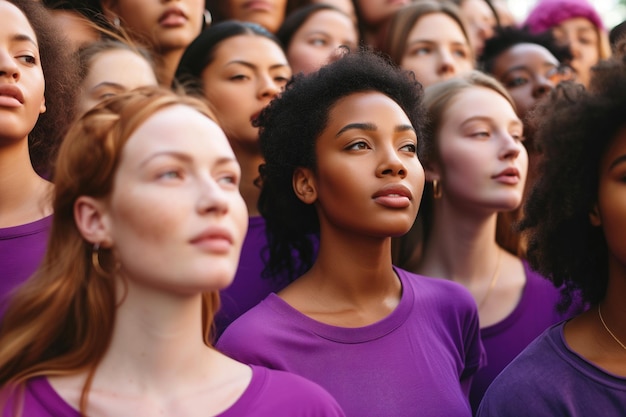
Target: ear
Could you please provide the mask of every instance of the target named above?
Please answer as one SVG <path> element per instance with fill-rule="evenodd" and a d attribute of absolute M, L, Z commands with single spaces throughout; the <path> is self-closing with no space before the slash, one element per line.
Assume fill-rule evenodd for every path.
<path fill-rule="evenodd" d="M 294 191 L 298 198 L 306 204 L 313 204 L 317 198 L 317 193 L 314 176 L 310 169 L 299 167 L 294 172 L 292 182 Z"/>
<path fill-rule="evenodd" d="M 41 114 L 45 113 L 46 112 L 45 95 L 42 99 L 39 112 Z"/>
<path fill-rule="evenodd" d="M 434 180 L 441 180 L 441 170 L 437 162 L 433 162 L 429 164 L 423 164 L 423 166 L 425 174 L 425 178 L 427 182 L 431 182 Z"/>
<path fill-rule="evenodd" d="M 592 207 L 592 208 L 589 213 L 589 215 L 590 223 L 594 226 L 601 226 L 602 222 L 597 203 Z"/>
<path fill-rule="evenodd" d="M 74 216 L 75 222 L 79 231 L 85 240 L 92 243 L 99 243 L 101 247 L 106 248 L 111 247 L 113 243 L 109 231 L 104 204 L 100 201 L 92 197 L 84 196 L 80 196 L 76 201 L 74 205 Z"/>

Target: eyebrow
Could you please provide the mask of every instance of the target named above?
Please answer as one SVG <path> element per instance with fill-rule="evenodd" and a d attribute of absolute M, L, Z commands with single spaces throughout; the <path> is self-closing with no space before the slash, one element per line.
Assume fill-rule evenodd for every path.
<path fill-rule="evenodd" d="M 227 62 L 225 66 L 228 66 L 233 64 L 237 64 L 245 66 L 253 70 L 258 68 L 258 66 L 252 63 L 246 61 L 238 60 L 235 60 Z M 273 65 L 272 65 L 268 68 L 271 70 L 275 69 L 288 67 L 288 63 L 278 63 Z"/>
<path fill-rule="evenodd" d="M 493 119 L 487 116 L 474 116 L 467 119 L 461 123 L 461 127 L 462 127 L 469 123 L 477 120 L 492 123 Z M 523 127 L 523 123 L 518 119 L 512 119 L 508 124 L 509 127 L 514 126 L 520 127 L 519 126 Z"/>
<path fill-rule="evenodd" d="M 375 124 L 371 123 L 352 123 L 345 126 L 338 131 L 335 137 L 338 137 L 345 132 L 349 130 L 354 130 L 375 131 L 379 129 Z M 410 125 L 399 125 L 394 128 L 394 132 L 400 132 L 411 131 L 415 132 L 415 129 Z"/>
<path fill-rule="evenodd" d="M 152 160 L 158 157 L 163 156 L 169 156 L 184 162 L 189 163 L 193 161 L 193 157 L 189 154 L 177 151 L 171 150 L 166 150 L 157 152 L 149 156 L 144 160 L 140 163 L 139 167 L 143 167 Z M 236 157 L 225 157 L 218 158 L 214 165 L 220 165 L 231 162 L 236 161 Z"/>
<path fill-rule="evenodd" d="M 407 42 L 407 47 L 417 44 L 423 43 L 431 45 L 435 45 L 439 43 L 439 41 L 435 39 L 417 39 Z M 447 41 L 443 42 L 454 46 L 461 46 L 466 47 L 468 42 L 462 41 L 453 40 L 449 42 Z"/>
<path fill-rule="evenodd" d="M 609 168 L 609 170 L 613 169 L 614 167 L 622 163 L 626 162 L 626 154 L 624 154 L 615 159 L 610 165 Z"/>
<path fill-rule="evenodd" d="M 14 34 L 16 35 L 12 36 L 11 40 L 15 42 L 24 42 L 24 41 L 32 43 L 34 46 L 38 48 L 38 46 L 36 42 L 29 36 L 25 34 Z"/>
<path fill-rule="evenodd" d="M 95 90 L 99 88 L 106 87 L 114 88 L 118 90 L 123 90 L 127 89 L 122 85 L 117 83 L 105 81 L 98 84 L 91 88 L 91 91 Z"/>
<path fill-rule="evenodd" d="M 504 73 L 503 76 L 510 74 L 511 72 L 523 70 L 524 71 L 531 73 L 533 72 L 530 68 L 529 66 L 523 64 L 511 68 Z M 545 61 L 542 65 L 544 67 L 557 67 L 560 65 L 551 62 Z"/>

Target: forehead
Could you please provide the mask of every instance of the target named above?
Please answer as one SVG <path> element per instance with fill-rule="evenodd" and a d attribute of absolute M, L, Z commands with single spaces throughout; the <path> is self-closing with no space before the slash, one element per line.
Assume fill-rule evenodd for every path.
<path fill-rule="evenodd" d="M 506 72 L 509 68 L 518 66 L 531 67 L 534 65 L 541 65 L 548 63 L 558 65 L 558 61 L 550 51 L 541 45 L 529 43 L 520 43 L 512 46 L 497 56 L 494 62 L 494 72 Z"/>
<path fill-rule="evenodd" d="M 23 34 L 27 35 L 36 41 L 36 35 L 30 23 L 25 15 L 18 7 L 7 1 L 0 0 L 0 31 L 5 33 L 16 34 Z"/>
<path fill-rule="evenodd" d="M 485 117 L 510 121 L 515 120 L 519 120 L 510 102 L 503 96 L 490 88 L 478 86 L 473 86 L 459 91 L 450 101 L 443 115 L 443 126 L 448 122 L 451 124 L 456 124 L 463 123 L 465 120 L 476 117 Z"/>
<path fill-rule="evenodd" d="M 272 40 L 263 36 L 252 34 L 243 34 L 228 38 L 219 43 L 215 49 L 213 62 L 218 62 L 223 63 L 234 60 L 240 60 L 250 62 L 265 62 L 270 61 L 275 62 L 286 63 L 286 59 L 281 47 Z"/>
<path fill-rule="evenodd" d="M 432 39 L 442 39 L 453 38 L 466 41 L 465 35 L 457 22 L 450 16 L 444 13 L 439 12 L 435 12 L 420 16 L 411 29 L 409 34 L 409 38 L 414 38 L 416 37 Z"/>
<path fill-rule="evenodd" d="M 360 92 L 355 92 L 340 98 L 330 107 L 328 114 L 328 125 L 345 124 L 355 122 L 373 122 L 378 123 L 385 122 L 396 123 L 399 119 L 406 124 L 411 124 L 404 110 L 393 99 L 378 91 L 364 91 Z M 390 120 L 389 112 L 393 113 L 395 120 Z"/>
<path fill-rule="evenodd" d="M 300 27 L 300 29 L 305 28 L 309 30 L 317 28 L 331 28 L 329 29 L 337 28 L 341 30 L 348 26 L 352 31 L 356 33 L 356 29 L 350 17 L 336 10 L 327 9 L 325 10 L 318 10 L 307 17 Z M 339 23 L 341 26 L 337 26 Z"/>
<path fill-rule="evenodd" d="M 151 85 L 156 84 L 156 78 L 153 70 L 149 62 L 144 58 L 138 54 L 132 51 L 123 49 L 112 49 L 98 53 L 91 59 L 89 77 L 105 79 L 118 82 L 122 85 L 126 84 L 124 81 L 130 82 L 138 78 L 146 81 L 146 85 Z"/>

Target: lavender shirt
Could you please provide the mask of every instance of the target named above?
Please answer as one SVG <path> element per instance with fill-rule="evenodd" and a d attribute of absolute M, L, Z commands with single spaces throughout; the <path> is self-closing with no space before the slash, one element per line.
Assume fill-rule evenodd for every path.
<path fill-rule="evenodd" d="M 472 376 L 482 363 L 484 354 L 480 341 L 476 305 L 466 289 L 453 282 L 428 278 L 397 269 L 403 290 L 399 304 L 391 314 L 376 323 L 361 328 L 346 328 L 327 325 L 312 319 L 293 308 L 273 293 L 237 320 L 224 332 L 217 345 L 218 349 L 243 362 L 290 371 L 310 379 L 328 390 L 337 400 L 349 417 L 472 416 L 467 396 Z"/>
<path fill-rule="evenodd" d="M 476 411 L 481 400 L 490 383 L 523 349 L 546 329 L 554 324 L 571 317 L 572 313 L 559 314 L 556 308 L 560 298 L 560 292 L 551 282 L 531 269 L 525 260 L 523 263 L 526 276 L 526 283 L 517 306 L 510 315 L 503 320 L 493 325 L 481 329 L 481 337 L 487 356 L 487 365 L 477 372 L 472 383 L 470 398 L 472 409 Z"/>
<path fill-rule="evenodd" d="M 486 393 L 478 411 L 478 417 L 506 417 L 549 416 L 585 417 L 592 416 L 614 417 L 626 415 L 626 378 L 611 374 L 593 364 L 570 349 L 563 335 L 564 321 L 549 328 L 508 365 L 492 383 Z"/>
<path fill-rule="evenodd" d="M 14 227 L 0 228 L 0 314 L 5 310 L 7 298 L 13 290 L 29 278 L 35 271 L 41 262 L 45 253 L 52 220 L 52 216 L 48 216 L 34 222 Z"/>
<path fill-rule="evenodd" d="M 318 385 L 296 375 L 252 366 L 253 373 L 251 382 L 242 395 L 231 407 L 215 417 L 276 417 L 280 416 L 301 417 L 343 417 L 344 415 L 334 399 Z M 28 381 L 24 397 L 24 408 L 22 416 L 27 417 L 80 417 L 79 412 L 63 400 L 44 377 Z M 3 412 L 3 417 L 13 417 L 13 407 L 9 406 Z"/>

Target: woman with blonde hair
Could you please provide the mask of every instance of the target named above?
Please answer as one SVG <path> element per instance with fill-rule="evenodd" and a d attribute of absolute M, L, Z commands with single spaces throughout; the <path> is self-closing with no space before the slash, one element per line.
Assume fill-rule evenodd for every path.
<path fill-rule="evenodd" d="M 0 381 L 4 412 L 32 417 L 125 415 L 140 416 L 168 415 L 187 416 L 343 416 L 333 399 L 320 388 L 301 378 L 257 367 L 249 367 L 224 356 L 210 346 L 210 333 L 213 317 L 219 305 L 218 290 L 230 284 L 234 275 L 247 225 L 247 209 L 237 188 L 241 170 L 224 134 L 202 102 L 151 86 L 105 101 L 81 117 L 71 128 L 60 150 L 55 179 L 54 216 L 48 250 L 41 268 L 14 296 L 0 328 Z"/>

